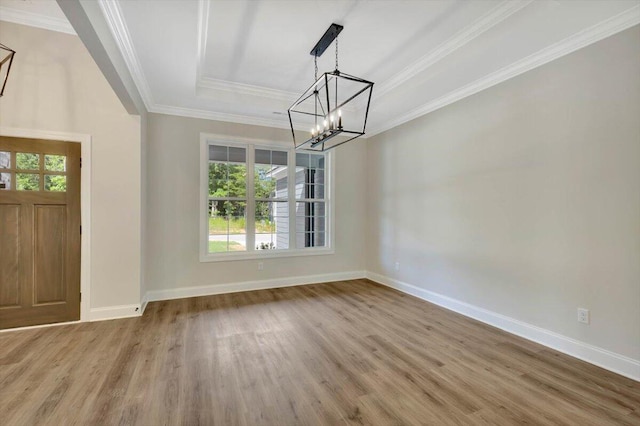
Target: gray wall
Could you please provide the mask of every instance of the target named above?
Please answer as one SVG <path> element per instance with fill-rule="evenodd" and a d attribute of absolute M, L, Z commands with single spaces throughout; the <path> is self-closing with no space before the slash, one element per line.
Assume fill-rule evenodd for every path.
<path fill-rule="evenodd" d="M 147 176 L 147 225 L 146 232 L 148 237 L 146 274 L 147 290 L 179 289 L 185 287 L 211 285 L 268 279 L 354 271 L 363 271 L 365 264 L 364 242 L 365 174 L 365 145 L 361 142 L 350 143 L 336 150 L 336 190 L 334 194 L 336 231 L 335 254 L 327 255 L 200 263 L 199 258 L 199 160 L 201 132 L 287 142 L 291 137 L 290 132 L 286 130 L 156 114 L 148 114 Z M 264 262 L 264 270 L 258 272 L 257 263 Z"/>
<path fill-rule="evenodd" d="M 459 102 L 367 140 L 367 269 L 561 334 L 640 360 L 640 30 L 637 26 Z M 576 307 L 591 309 L 591 325 L 577 323 Z M 400 271 L 395 271 L 394 262 L 400 262 Z"/>

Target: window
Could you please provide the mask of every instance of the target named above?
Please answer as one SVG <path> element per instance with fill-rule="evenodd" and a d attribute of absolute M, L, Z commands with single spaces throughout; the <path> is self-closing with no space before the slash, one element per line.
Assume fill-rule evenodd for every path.
<path fill-rule="evenodd" d="M 208 261 L 330 253 L 330 209 L 328 169 L 329 155 L 320 153 L 301 153 L 287 148 L 234 141 L 230 142 L 222 138 L 202 135 L 202 159 L 201 182 L 203 198 L 201 237 L 201 261 Z"/>
<path fill-rule="evenodd" d="M 11 191 L 11 190 L 24 191 L 66 192 L 66 155 L 61 155 L 49 154 L 0 151 L 0 190 Z"/>

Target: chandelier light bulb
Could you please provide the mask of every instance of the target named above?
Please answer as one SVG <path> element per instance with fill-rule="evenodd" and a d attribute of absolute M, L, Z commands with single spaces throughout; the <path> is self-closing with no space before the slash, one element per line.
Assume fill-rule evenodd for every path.
<path fill-rule="evenodd" d="M 342 119 L 342 113 L 340 108 L 338 111 L 338 129 L 342 129 L 343 128 Z"/>

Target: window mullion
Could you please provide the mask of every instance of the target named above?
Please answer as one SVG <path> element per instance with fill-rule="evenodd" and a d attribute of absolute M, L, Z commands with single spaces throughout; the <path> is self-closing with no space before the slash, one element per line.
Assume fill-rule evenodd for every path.
<path fill-rule="evenodd" d="M 289 201 L 288 205 L 289 209 L 289 250 L 296 250 L 296 224 L 295 209 L 296 205 L 295 192 L 295 178 L 296 158 L 294 149 L 288 149 L 288 197 Z"/>
<path fill-rule="evenodd" d="M 246 239 L 247 251 L 255 251 L 255 208 L 254 173 L 255 169 L 254 165 L 255 153 L 253 145 L 249 145 L 246 150 L 247 158 L 247 185 L 246 192 L 247 196 L 246 217 Z"/>

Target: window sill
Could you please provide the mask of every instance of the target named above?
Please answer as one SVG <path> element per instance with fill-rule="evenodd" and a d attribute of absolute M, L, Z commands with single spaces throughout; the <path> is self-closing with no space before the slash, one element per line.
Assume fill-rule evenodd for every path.
<path fill-rule="evenodd" d="M 211 262 L 221 262 L 230 261 L 251 260 L 273 258 L 282 258 L 306 256 L 327 255 L 335 254 L 335 250 L 332 248 L 320 248 L 316 249 L 279 250 L 272 250 L 245 252 L 233 252 L 210 254 L 200 254 L 200 263 Z"/>

